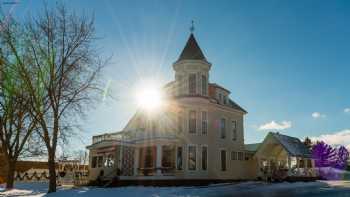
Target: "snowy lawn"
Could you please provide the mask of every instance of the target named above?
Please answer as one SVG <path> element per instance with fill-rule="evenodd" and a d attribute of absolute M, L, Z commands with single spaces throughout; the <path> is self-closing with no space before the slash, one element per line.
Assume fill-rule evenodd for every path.
<path fill-rule="evenodd" d="M 217 184 L 204 187 L 149 187 L 135 186 L 131 187 L 109 188 L 84 187 L 78 188 L 59 188 L 57 193 L 47 195 L 45 193 L 47 189 L 47 184 L 41 183 L 20 183 L 16 184 L 16 189 L 9 191 L 4 191 L 2 186 L 0 186 L 0 196 L 33 196 L 37 197 L 41 196 L 56 197 L 74 196 L 81 197 L 88 197 L 97 196 L 101 197 L 114 196 L 119 196 L 123 197 L 127 196 L 146 197 L 217 197 L 248 196 L 339 196 L 350 196 L 350 181 L 318 181 L 316 182 L 278 183 L 247 182 L 236 184 Z"/>

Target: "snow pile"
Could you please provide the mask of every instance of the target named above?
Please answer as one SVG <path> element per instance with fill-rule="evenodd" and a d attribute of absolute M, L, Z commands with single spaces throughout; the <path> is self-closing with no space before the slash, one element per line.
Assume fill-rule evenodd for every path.
<path fill-rule="evenodd" d="M 47 183 L 20 183 L 15 185 L 15 189 L 13 189 L 9 191 L 5 191 L 5 185 L 0 185 L 0 196 L 22 196 L 35 197 L 39 197 L 44 196 L 47 191 L 48 185 Z"/>

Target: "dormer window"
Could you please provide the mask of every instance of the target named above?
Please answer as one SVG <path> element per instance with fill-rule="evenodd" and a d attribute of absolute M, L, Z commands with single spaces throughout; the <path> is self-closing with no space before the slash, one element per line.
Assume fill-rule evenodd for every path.
<path fill-rule="evenodd" d="M 192 95 L 196 94 L 196 75 L 194 74 L 190 74 L 189 77 L 189 93 Z"/>
<path fill-rule="evenodd" d="M 226 105 L 227 103 L 227 96 L 225 94 L 223 97 L 223 104 Z"/>

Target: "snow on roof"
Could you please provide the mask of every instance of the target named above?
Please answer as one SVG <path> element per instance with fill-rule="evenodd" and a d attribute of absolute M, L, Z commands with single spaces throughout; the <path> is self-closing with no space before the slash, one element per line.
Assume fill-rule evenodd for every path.
<path fill-rule="evenodd" d="M 272 136 L 282 145 L 291 156 L 297 156 L 309 158 L 311 157 L 311 153 L 309 149 L 297 138 L 277 133 L 270 132 L 267 137 L 271 135 Z"/>

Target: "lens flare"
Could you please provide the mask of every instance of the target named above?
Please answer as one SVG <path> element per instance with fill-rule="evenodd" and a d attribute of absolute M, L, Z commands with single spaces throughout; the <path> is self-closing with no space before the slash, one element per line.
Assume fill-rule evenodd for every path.
<path fill-rule="evenodd" d="M 162 89 L 153 82 L 148 82 L 138 86 L 136 89 L 135 93 L 136 99 L 135 99 L 138 106 L 140 108 L 149 112 L 156 112 L 160 110 L 164 103 L 164 97 Z"/>

